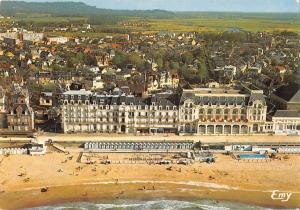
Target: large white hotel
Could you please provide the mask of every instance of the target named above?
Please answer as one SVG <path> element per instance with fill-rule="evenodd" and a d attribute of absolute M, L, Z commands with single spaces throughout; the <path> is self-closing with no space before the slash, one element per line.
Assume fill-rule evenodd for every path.
<path fill-rule="evenodd" d="M 94 93 L 84 90 L 72 91 L 68 91 L 62 94 L 61 100 L 62 106 L 62 125 L 64 133 L 89 132 L 134 133 L 140 132 L 149 133 L 177 133 L 181 135 L 187 134 L 214 135 L 232 135 L 258 133 L 262 133 L 266 131 L 266 119 L 267 105 L 262 91 L 248 85 L 245 85 L 238 88 L 225 89 L 213 88 L 183 89 L 177 93 L 160 93 L 146 97 L 138 97 L 130 95 L 125 95 L 119 92 L 114 94 L 104 94 Z"/>

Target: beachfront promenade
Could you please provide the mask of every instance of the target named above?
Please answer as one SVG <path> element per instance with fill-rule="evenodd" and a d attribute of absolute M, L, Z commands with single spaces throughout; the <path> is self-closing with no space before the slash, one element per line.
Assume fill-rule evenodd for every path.
<path fill-rule="evenodd" d="M 253 135 L 224 136 L 200 136 L 196 135 L 184 136 L 180 136 L 172 134 L 145 135 L 115 134 L 104 134 L 100 133 L 96 134 L 69 134 L 47 133 L 37 135 L 37 139 L 40 140 L 46 141 L 50 139 L 54 142 L 78 142 L 101 141 L 190 141 L 206 143 L 229 143 L 242 142 L 265 143 L 273 142 L 280 143 L 287 143 L 300 142 L 300 136 L 289 136 Z M 33 138 L 17 137 L 0 137 L 0 142 L 6 141 L 28 141 Z"/>

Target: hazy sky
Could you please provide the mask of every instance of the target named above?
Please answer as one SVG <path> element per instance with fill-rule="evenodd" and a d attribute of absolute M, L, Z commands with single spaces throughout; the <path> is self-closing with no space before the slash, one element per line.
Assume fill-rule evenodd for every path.
<path fill-rule="evenodd" d="M 131 9 L 129 10 L 139 9 L 143 10 L 148 9 L 161 9 L 175 11 L 232 11 L 255 12 L 300 12 L 300 5 L 296 1 L 298 0 L 74 0 L 77 1 L 81 1 L 91 5 L 97 6 L 98 8 L 121 9 Z M 62 0 L 26 0 L 29 1 L 64 1 Z"/>

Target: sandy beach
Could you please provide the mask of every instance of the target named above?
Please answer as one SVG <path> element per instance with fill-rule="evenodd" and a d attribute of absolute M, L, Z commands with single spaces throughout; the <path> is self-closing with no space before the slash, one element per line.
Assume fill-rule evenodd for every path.
<path fill-rule="evenodd" d="M 127 198 L 137 198 L 142 199 L 159 198 L 212 199 L 234 201 L 270 207 L 285 208 L 300 207 L 300 164 L 299 166 L 300 156 L 289 155 L 288 159 L 274 160 L 270 162 L 260 162 L 244 163 L 236 161 L 229 156 L 217 155 L 215 164 L 197 163 L 188 166 L 172 164 L 171 170 L 168 166 L 158 165 L 136 164 L 114 164 L 106 165 L 98 164 L 90 165 L 77 162 L 78 153 L 63 154 L 52 151 L 48 155 L 36 157 L 16 155 L 0 156 L 0 209 L 15 209 L 75 201 L 90 201 L 102 199 Z M 272 190 L 278 190 L 293 193 L 289 201 L 271 200 Z M 123 158 L 125 154 L 106 154 L 111 159 L 117 160 Z M 48 192 L 41 192 L 41 187 L 48 187 Z"/>

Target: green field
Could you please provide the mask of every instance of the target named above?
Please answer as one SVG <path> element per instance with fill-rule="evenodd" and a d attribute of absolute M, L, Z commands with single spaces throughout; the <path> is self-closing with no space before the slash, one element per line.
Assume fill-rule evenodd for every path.
<path fill-rule="evenodd" d="M 13 20 L 18 22 L 22 21 L 26 22 L 41 23 L 64 23 L 81 22 L 86 22 L 88 18 L 86 17 L 54 17 L 50 15 L 44 14 L 35 14 L 37 15 L 33 15 L 21 17 L 14 17 Z"/>
<path fill-rule="evenodd" d="M 122 21 L 119 21 L 113 24 L 109 23 L 95 26 L 100 33 L 102 28 L 104 33 L 106 28 L 118 31 L 119 30 L 124 30 L 132 32 L 141 32 L 145 33 L 150 32 L 166 31 L 177 32 L 187 32 L 192 31 L 203 32 L 207 31 L 216 32 L 221 32 L 226 30 L 229 28 L 239 28 L 245 31 L 258 32 L 267 31 L 265 32 L 282 31 L 288 31 L 300 33 L 300 14 L 290 14 L 286 15 L 274 14 L 242 14 L 232 13 L 234 14 L 226 13 L 225 14 L 219 13 L 199 13 L 195 14 L 189 13 L 184 13 L 174 17 L 166 18 L 155 18 L 133 17 L 123 17 Z M 64 24 L 68 25 L 74 23 L 89 23 L 89 16 L 53 16 L 49 14 L 34 14 L 29 15 L 21 14 L 8 20 L 9 19 L 0 19 L 0 22 L 5 21 L 13 21 L 33 24 L 37 24 L 39 26 L 45 26 L 48 24 L 56 24 L 60 25 Z M 122 22 L 131 23 L 137 23 L 141 25 L 128 26 L 124 26 Z M 90 36 L 97 36 L 98 33 L 91 33 Z M 79 32 L 77 35 L 81 35 Z"/>
<path fill-rule="evenodd" d="M 274 31 L 290 31 L 300 33 L 300 19 L 296 20 L 280 19 L 279 20 L 267 18 L 259 17 L 261 18 L 234 18 L 226 17 L 222 18 L 206 17 L 201 17 L 197 18 L 185 18 L 163 19 L 140 19 L 139 21 L 150 25 L 146 27 L 133 27 L 127 26 L 125 27 L 132 30 L 141 31 L 175 31 L 173 32 L 195 31 L 199 32 L 208 31 L 221 32 L 226 30 L 229 28 L 239 28 L 246 31 L 256 32 L 261 31 L 271 32 Z M 138 21 L 135 18 L 134 21 Z"/>

